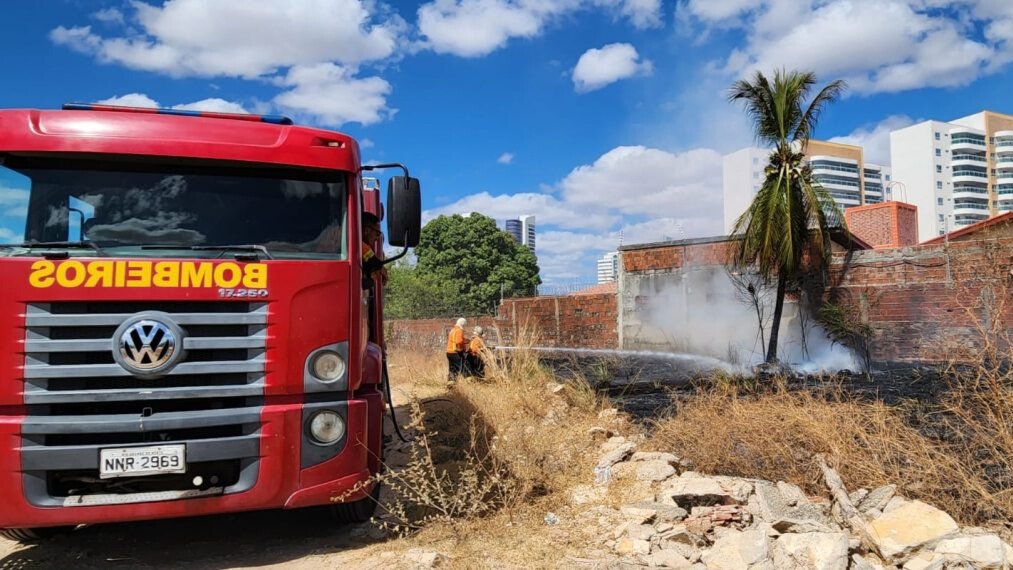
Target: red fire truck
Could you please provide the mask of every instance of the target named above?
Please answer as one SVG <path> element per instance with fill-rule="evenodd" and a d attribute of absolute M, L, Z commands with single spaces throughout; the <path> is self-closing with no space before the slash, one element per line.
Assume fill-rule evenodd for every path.
<path fill-rule="evenodd" d="M 6 110 L 0 111 L 0 464 L 0 533 L 17 540 L 35 540 L 75 525 L 333 504 L 340 518 L 363 521 L 371 515 L 379 485 L 360 486 L 381 467 L 386 395 L 380 278 L 363 274 L 360 218 L 364 210 L 384 218 L 378 187 L 363 185 L 363 171 L 398 166 L 404 173 L 389 179 L 386 211 L 388 243 L 406 249 L 417 244 L 420 222 L 419 184 L 402 165 L 361 166 L 358 143 L 345 134 L 293 125 L 286 117 L 210 113 L 68 104 L 61 110 Z"/>

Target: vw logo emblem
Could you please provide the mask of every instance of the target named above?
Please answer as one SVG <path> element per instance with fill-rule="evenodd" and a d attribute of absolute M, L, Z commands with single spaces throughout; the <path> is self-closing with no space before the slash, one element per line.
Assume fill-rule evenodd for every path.
<path fill-rule="evenodd" d="M 183 358 L 183 331 L 164 313 L 150 312 L 139 314 L 121 324 L 113 335 L 113 352 L 114 360 L 130 373 L 137 375 L 154 375 L 166 373 Z"/>

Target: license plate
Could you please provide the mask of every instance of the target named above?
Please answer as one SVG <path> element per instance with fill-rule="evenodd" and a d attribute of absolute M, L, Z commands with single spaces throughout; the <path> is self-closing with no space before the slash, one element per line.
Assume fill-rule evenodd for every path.
<path fill-rule="evenodd" d="M 126 477 L 136 477 L 163 474 L 186 473 L 185 454 L 185 444 L 142 447 L 104 449 L 100 451 L 100 479 Z"/>

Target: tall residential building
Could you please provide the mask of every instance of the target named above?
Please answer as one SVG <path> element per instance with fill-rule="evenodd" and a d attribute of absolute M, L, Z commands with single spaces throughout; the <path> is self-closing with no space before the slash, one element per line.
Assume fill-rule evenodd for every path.
<path fill-rule="evenodd" d="M 509 219 L 505 221 L 505 230 L 512 235 L 517 242 L 528 247 L 532 253 L 536 253 L 535 245 L 536 241 L 535 219 L 535 215 L 525 215 L 515 219 Z"/>
<path fill-rule="evenodd" d="M 906 194 L 906 201 L 918 207 L 919 240 L 924 241 L 1002 213 L 1013 210 L 1013 116 L 987 111 L 946 122 L 929 120 L 890 133 L 891 157 L 896 188 Z"/>
<path fill-rule="evenodd" d="M 845 144 L 811 140 L 806 149 L 806 155 L 814 177 L 829 193 L 842 209 L 862 205 L 880 203 L 887 199 L 891 175 L 891 168 L 864 162 L 863 148 Z M 731 233 L 735 220 L 746 210 L 761 186 L 770 151 L 758 148 L 746 148 L 725 156 L 723 160 L 723 188 L 725 233 Z"/>
<path fill-rule="evenodd" d="M 601 284 L 616 281 L 618 278 L 618 265 L 619 259 L 618 252 L 613 251 L 605 254 L 597 261 L 597 283 Z"/>

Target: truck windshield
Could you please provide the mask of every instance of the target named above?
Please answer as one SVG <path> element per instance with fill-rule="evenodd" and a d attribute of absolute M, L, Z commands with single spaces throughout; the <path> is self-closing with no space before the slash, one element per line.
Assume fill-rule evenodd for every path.
<path fill-rule="evenodd" d="M 0 244 L 32 243 L 89 242 L 112 256 L 217 257 L 236 252 L 213 246 L 263 246 L 277 259 L 345 259 L 348 248 L 346 234 L 346 173 L 276 168 L 214 165 L 194 166 L 167 163 L 105 162 L 32 157 L 0 156 Z M 71 255 L 95 255 L 93 249 L 70 246 Z M 10 247 L 0 255 L 12 255 Z"/>

